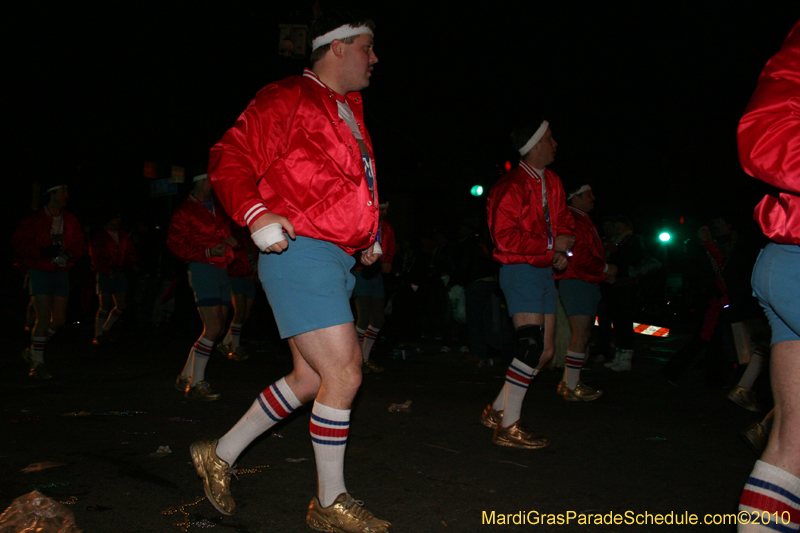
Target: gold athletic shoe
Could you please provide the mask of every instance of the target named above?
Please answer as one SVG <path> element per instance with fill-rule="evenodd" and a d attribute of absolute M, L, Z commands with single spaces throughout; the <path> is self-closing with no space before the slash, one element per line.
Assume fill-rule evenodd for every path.
<path fill-rule="evenodd" d="M 204 490 L 209 502 L 222 514 L 230 516 L 235 511 L 235 504 L 231 495 L 230 484 L 231 475 L 236 473 L 235 468 L 231 468 L 228 463 L 218 457 L 216 451 L 218 441 L 216 440 L 198 441 L 191 444 L 190 449 L 192 460 L 199 476 L 203 481 Z"/>
<path fill-rule="evenodd" d="M 369 368 L 369 372 L 374 373 L 379 373 L 384 372 L 385 368 L 377 364 L 373 361 L 372 360 L 368 360 L 363 362 L 363 367 Z"/>
<path fill-rule="evenodd" d="M 728 399 L 747 410 L 754 412 L 760 412 L 761 408 L 752 390 L 739 386 L 735 386 L 728 394 Z"/>
<path fill-rule="evenodd" d="M 347 493 L 341 493 L 329 507 L 322 507 L 317 497 L 312 498 L 307 516 L 307 523 L 312 529 L 333 533 L 389 533 L 392 529 L 391 523 L 377 518 L 370 512 L 363 507 L 363 502 L 355 500 Z"/>
<path fill-rule="evenodd" d="M 490 429 L 494 429 L 501 423 L 503 416 L 503 410 L 494 410 L 491 404 L 484 409 L 481 415 L 480 420 L 481 424 Z"/>
<path fill-rule="evenodd" d="M 501 423 L 496 426 L 492 441 L 497 445 L 525 449 L 539 449 L 547 447 L 550 443 L 547 437 L 537 435 L 532 431 L 526 428 L 518 421 L 507 427 L 503 427 Z"/>
<path fill-rule="evenodd" d="M 210 384 L 206 381 L 199 381 L 193 386 L 187 387 L 185 394 L 186 398 L 202 401 L 213 401 L 218 400 L 221 396 L 221 394 L 212 390 Z"/>
<path fill-rule="evenodd" d="M 563 380 L 559 385 L 557 392 L 567 401 L 586 402 L 595 400 L 601 397 L 604 391 L 594 389 L 585 385 L 579 381 L 574 389 L 569 389 Z"/>
<path fill-rule="evenodd" d="M 191 377 L 184 377 L 181 375 L 179 375 L 176 380 L 175 385 L 176 390 L 185 393 L 190 386 L 191 382 Z"/>

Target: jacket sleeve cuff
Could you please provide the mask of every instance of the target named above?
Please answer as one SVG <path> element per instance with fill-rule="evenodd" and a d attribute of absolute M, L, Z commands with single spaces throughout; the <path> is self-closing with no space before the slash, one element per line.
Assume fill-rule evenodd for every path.
<path fill-rule="evenodd" d="M 244 216 L 244 220 L 245 224 L 249 227 L 254 221 L 262 215 L 268 212 L 267 207 L 262 203 L 257 203 L 249 208 Z"/>

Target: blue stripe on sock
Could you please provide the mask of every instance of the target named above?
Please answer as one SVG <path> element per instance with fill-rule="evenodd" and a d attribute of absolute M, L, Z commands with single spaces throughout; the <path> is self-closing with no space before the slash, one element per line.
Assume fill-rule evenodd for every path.
<path fill-rule="evenodd" d="M 777 485 L 751 476 L 748 480 L 747 484 L 771 491 L 784 497 L 796 505 L 800 505 L 800 497 L 792 493 Z"/>
<path fill-rule="evenodd" d="M 331 445 L 333 446 L 344 445 L 347 443 L 347 439 L 345 439 L 341 441 L 330 441 L 317 438 L 315 438 L 312 434 L 311 439 L 312 441 L 318 444 L 325 445 Z"/>
<path fill-rule="evenodd" d="M 313 413 L 312 414 L 312 419 L 317 422 L 320 423 L 337 426 L 349 426 L 350 423 L 349 420 L 345 421 L 335 421 L 323 418 Z"/>
<path fill-rule="evenodd" d="M 274 383 L 271 388 L 276 396 L 283 405 L 287 411 L 287 412 L 291 413 L 294 409 L 286 400 L 278 388 Z"/>
<path fill-rule="evenodd" d="M 260 406 L 267 416 L 275 422 L 280 422 L 281 420 L 280 418 L 276 418 L 272 413 L 269 408 L 264 402 L 262 398 L 262 395 L 260 394 L 257 399 L 259 403 Z"/>

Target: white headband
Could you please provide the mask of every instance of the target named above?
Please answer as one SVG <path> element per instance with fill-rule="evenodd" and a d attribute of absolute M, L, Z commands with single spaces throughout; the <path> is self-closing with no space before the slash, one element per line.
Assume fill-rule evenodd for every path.
<path fill-rule="evenodd" d="M 312 52 L 321 47 L 329 44 L 334 40 L 342 40 L 351 37 L 363 34 L 368 34 L 374 37 L 374 34 L 370 28 L 364 25 L 356 27 L 346 24 L 316 38 L 312 42 Z"/>
<path fill-rule="evenodd" d="M 567 198 L 567 200 L 569 200 L 574 196 L 581 194 L 592 189 L 589 185 L 582 185 L 578 190 L 570 194 Z"/>
<path fill-rule="evenodd" d="M 193 182 L 197 182 L 204 179 L 208 179 L 208 175 L 206 174 L 201 174 L 193 177 Z"/>
<path fill-rule="evenodd" d="M 523 156 L 532 149 L 535 144 L 539 142 L 545 133 L 549 125 L 549 121 L 543 120 L 540 126 L 533 135 L 524 146 L 519 149 L 520 156 Z"/>
<path fill-rule="evenodd" d="M 66 185 L 64 184 L 62 185 L 57 185 L 50 188 L 44 193 L 46 194 L 55 191 L 64 187 L 66 187 Z"/>

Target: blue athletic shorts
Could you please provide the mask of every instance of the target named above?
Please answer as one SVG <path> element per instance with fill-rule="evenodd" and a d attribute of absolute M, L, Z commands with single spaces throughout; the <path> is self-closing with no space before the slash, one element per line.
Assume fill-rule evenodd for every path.
<path fill-rule="evenodd" d="M 502 264 L 499 273 L 499 282 L 505 296 L 510 316 L 519 313 L 532 313 L 555 314 L 557 293 L 555 286 L 553 272 L 551 267 L 540 268 L 525 264 L 516 264 L 510 265 Z"/>
<path fill-rule="evenodd" d="M 385 297 L 384 287 L 382 274 L 379 272 L 369 279 L 365 279 L 363 275 L 363 271 L 359 269 L 353 269 L 351 271 L 355 278 L 355 287 L 353 291 L 353 297 L 369 297 L 377 299 Z"/>
<path fill-rule="evenodd" d="M 227 271 L 205 263 L 195 262 L 190 262 L 188 266 L 189 283 L 194 292 L 197 307 L 216 306 L 223 305 L 231 307 L 231 288 Z"/>
<path fill-rule="evenodd" d="M 30 296 L 43 295 L 47 295 L 65 298 L 69 296 L 69 279 L 66 271 L 57 271 L 51 272 L 29 269 Z"/>
<path fill-rule="evenodd" d="M 96 279 L 96 294 L 115 294 L 125 292 L 128 290 L 128 283 L 126 275 L 124 272 L 118 272 L 113 279 L 110 275 L 97 272 Z"/>
<path fill-rule="evenodd" d="M 565 309 L 568 316 L 580 315 L 594 317 L 596 316 L 596 310 L 601 298 L 601 291 L 598 285 L 578 279 L 561 279 L 558 285 L 558 291 L 561 302 Z"/>
<path fill-rule="evenodd" d="M 256 295 L 256 278 L 240 277 L 230 277 L 231 294 L 238 295 L 244 295 L 246 299 L 255 299 Z"/>
<path fill-rule="evenodd" d="M 325 241 L 300 236 L 294 241 L 289 241 L 289 249 L 279 254 L 259 254 L 259 277 L 273 311 L 281 338 L 286 338 L 308 332 L 354 321 L 349 301 L 355 284 L 355 278 L 350 272 L 355 260 L 336 245 Z"/>
<path fill-rule="evenodd" d="M 787 341 L 800 341 L 800 245 L 794 245 L 770 243 L 761 252 L 756 262 L 751 281 L 755 294 L 764 310 L 769 321 L 772 332 L 771 344 Z"/>

